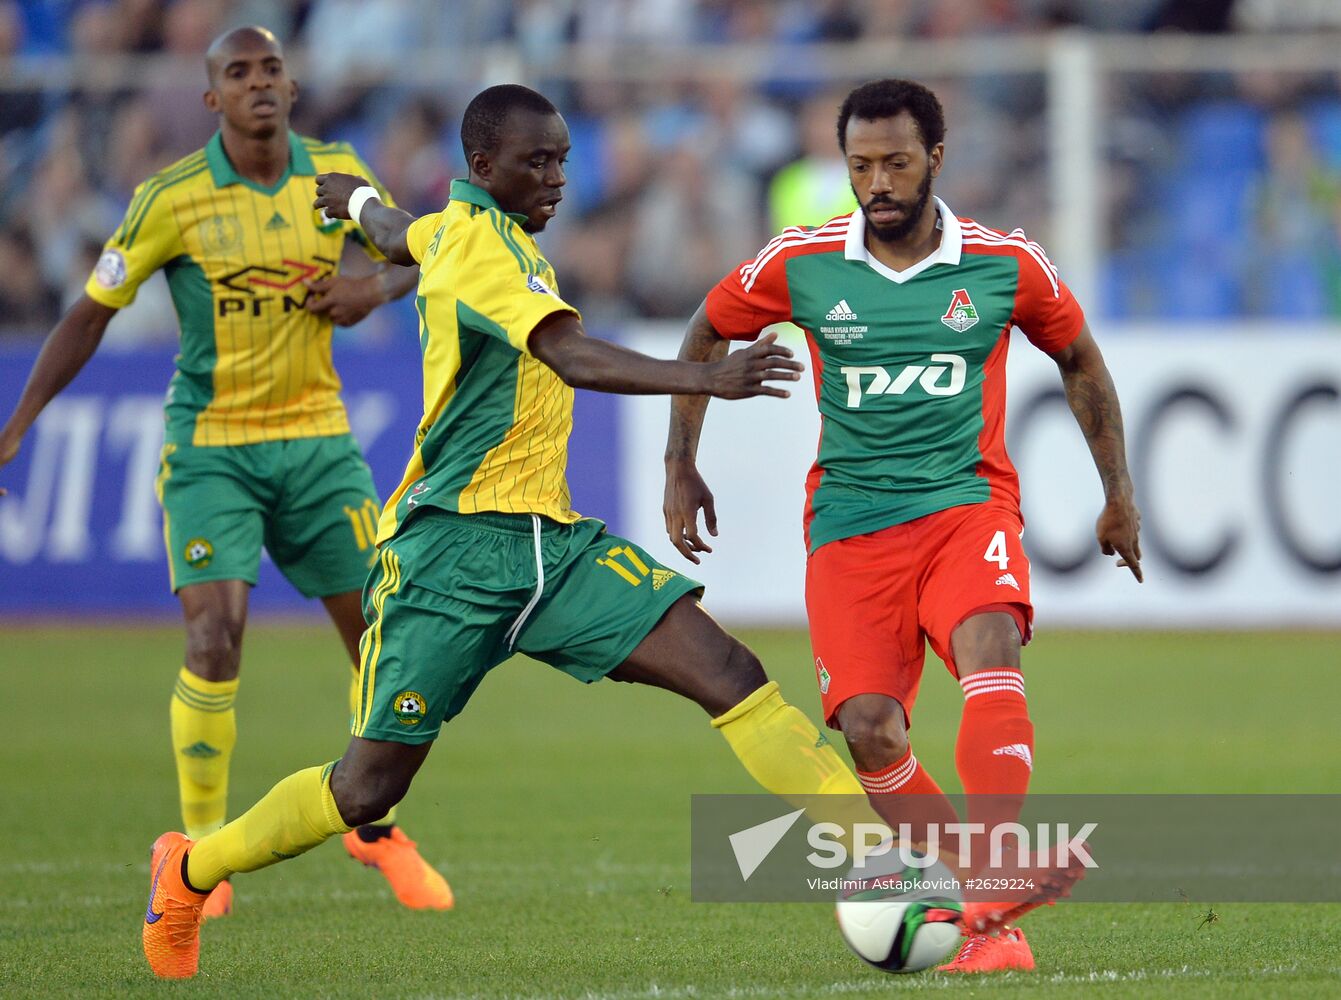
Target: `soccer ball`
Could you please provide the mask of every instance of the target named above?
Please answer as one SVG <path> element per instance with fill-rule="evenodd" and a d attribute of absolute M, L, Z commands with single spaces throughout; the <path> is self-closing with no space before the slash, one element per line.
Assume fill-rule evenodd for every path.
<path fill-rule="evenodd" d="M 895 850 L 881 858 L 871 858 L 864 867 L 852 869 L 842 883 L 835 915 L 844 940 L 856 955 L 876 968 L 893 973 L 922 971 L 947 960 L 961 942 L 962 893 L 951 871 L 938 861 L 924 869 L 904 865 Z"/>

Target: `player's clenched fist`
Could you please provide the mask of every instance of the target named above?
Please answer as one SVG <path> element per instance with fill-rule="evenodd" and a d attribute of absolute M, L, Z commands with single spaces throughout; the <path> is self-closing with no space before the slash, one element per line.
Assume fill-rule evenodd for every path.
<path fill-rule="evenodd" d="M 359 187 L 370 186 L 369 181 L 356 175 L 337 173 L 328 173 L 316 175 L 316 197 L 314 201 L 314 208 L 325 211 L 326 215 L 333 219 L 350 219 L 349 198 Z"/>
<path fill-rule="evenodd" d="M 777 333 L 769 333 L 748 348 L 731 353 L 725 359 L 707 366 L 712 369 L 706 392 L 719 398 L 736 399 L 767 395 L 783 398 L 789 397 L 790 392 L 767 383 L 779 381 L 797 381 L 804 370 L 803 363 L 793 360 L 793 351 L 776 343 Z"/>

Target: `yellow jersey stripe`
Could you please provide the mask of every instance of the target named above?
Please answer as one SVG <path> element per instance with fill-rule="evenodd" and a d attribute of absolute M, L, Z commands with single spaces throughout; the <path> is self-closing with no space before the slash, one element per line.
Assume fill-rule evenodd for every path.
<path fill-rule="evenodd" d="M 193 172 L 206 162 L 202 151 L 185 159 L 150 178 L 132 200 L 118 233 L 120 239 L 133 226 L 138 227 L 154 196 L 165 187 L 170 185 L 188 172 Z"/>
<path fill-rule="evenodd" d="M 145 201 L 154 190 L 176 176 L 205 162 L 204 151 L 203 150 L 186 157 L 147 179 L 142 185 L 131 201 L 121 228 L 126 229 L 131 220 L 138 214 L 144 206 Z"/>
<path fill-rule="evenodd" d="M 124 246 L 128 249 L 132 247 L 148 214 L 154 202 L 163 192 L 179 185 L 209 170 L 208 164 L 202 164 L 189 171 L 175 177 L 155 190 L 144 205 L 139 217 L 125 237 L 123 241 Z"/>
<path fill-rule="evenodd" d="M 411 247 L 421 266 L 418 300 L 423 348 L 425 410 L 402 482 L 384 506 L 378 541 L 390 539 L 420 505 L 464 513 L 487 511 L 540 514 L 565 524 L 576 520 L 564 476 L 573 394 L 556 374 L 527 353 L 527 337 L 544 318 L 559 311 L 575 312 L 560 296 L 552 270 L 537 244 L 523 228 L 524 218 L 504 214 L 488 193 L 466 182 L 456 181 L 446 210 L 413 225 Z"/>
<path fill-rule="evenodd" d="M 170 588 L 172 592 L 176 593 L 174 566 L 172 554 L 169 516 L 167 506 L 163 503 L 164 485 L 171 476 L 170 458 L 177 449 L 177 445 L 169 443 L 163 446 L 160 459 L 160 471 L 156 477 L 154 486 L 156 496 L 163 510 L 163 536 L 165 551 L 168 557 L 168 563 L 170 578 Z"/>
<path fill-rule="evenodd" d="M 208 145 L 140 183 L 107 249 L 125 269 L 110 286 L 93 273 L 84 286 L 91 299 L 116 309 L 128 306 L 149 276 L 160 270 L 166 275 L 179 320 L 181 347 L 167 407 L 166 442 L 209 446 L 346 434 L 349 429 L 330 352 L 331 320 L 305 311 L 306 281 L 334 272 L 353 226 L 347 222 L 322 223 L 311 207 L 311 177 L 294 171 L 318 164 L 329 170 L 353 171 L 358 160 L 346 145 L 290 139 L 291 169 L 286 181 L 264 189 L 237 177 L 216 134 Z M 312 160 L 309 148 L 339 150 Z"/>
<path fill-rule="evenodd" d="M 522 272 L 528 274 L 534 273 L 533 266 L 526 254 L 508 232 L 502 216 L 498 211 L 488 210 L 488 218 L 493 227 L 503 241 L 505 245 L 516 259 Z"/>
<path fill-rule="evenodd" d="M 372 638 L 364 653 L 361 665 L 361 674 L 359 716 L 353 736 L 362 736 L 370 720 L 376 681 L 376 669 L 382 646 L 382 634 L 383 614 L 386 598 L 398 591 L 400 584 L 400 560 L 392 549 L 384 549 L 380 557 L 383 578 L 374 590 L 373 599 L 374 621 L 372 627 L 364 635 Z"/>

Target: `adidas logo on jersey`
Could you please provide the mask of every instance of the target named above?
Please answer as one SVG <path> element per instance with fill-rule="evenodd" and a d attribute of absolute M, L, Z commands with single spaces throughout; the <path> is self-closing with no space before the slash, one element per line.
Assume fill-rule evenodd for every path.
<path fill-rule="evenodd" d="M 1018 591 L 1021 589 L 1015 577 L 1009 571 L 1000 575 L 995 582 L 996 586 L 1009 586 Z"/>
<path fill-rule="evenodd" d="M 845 346 L 855 341 L 863 339 L 869 327 L 865 325 L 852 325 L 859 318 L 844 298 L 829 310 L 825 317 L 825 322 L 831 324 L 837 323 L 842 325 L 820 325 L 819 330 L 826 340 L 838 346 Z"/>
<path fill-rule="evenodd" d="M 992 753 L 997 756 L 1013 756 L 1025 763 L 1028 769 L 1032 772 L 1032 753 L 1028 744 L 1016 743 L 996 748 Z"/>
<path fill-rule="evenodd" d="M 653 591 L 659 591 L 663 586 L 677 575 L 674 571 L 659 568 L 652 570 Z"/>
<path fill-rule="evenodd" d="M 829 321 L 854 321 L 858 319 L 857 315 L 852 310 L 845 299 L 841 299 L 834 307 L 830 309 L 825 318 Z"/>
<path fill-rule="evenodd" d="M 289 224 L 277 210 L 266 224 L 265 229 L 269 231 L 274 231 L 289 228 Z"/>

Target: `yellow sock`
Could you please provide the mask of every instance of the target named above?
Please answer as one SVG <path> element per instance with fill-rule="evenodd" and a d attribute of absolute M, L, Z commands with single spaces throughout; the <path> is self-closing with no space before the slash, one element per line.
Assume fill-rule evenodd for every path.
<path fill-rule="evenodd" d="M 357 716 L 360 696 L 360 684 L 361 676 L 358 664 L 353 664 L 349 695 L 349 703 L 352 729 L 353 719 Z M 394 825 L 398 806 L 393 806 L 386 816 L 372 825 Z"/>
<path fill-rule="evenodd" d="M 768 682 L 711 723 L 720 731 L 751 776 L 766 790 L 806 809 L 813 819 L 837 822 L 850 832 L 854 823 L 880 823 L 859 781 L 830 744 L 804 714 L 784 701 L 775 682 Z M 812 796 L 840 796 L 819 804 Z"/>
<path fill-rule="evenodd" d="M 351 829 L 341 818 L 329 787 L 334 762 L 297 772 L 281 780 L 247 812 L 218 831 L 196 842 L 189 852 L 187 874 L 192 886 L 207 891 L 234 873 L 250 872 L 303 853 L 333 836 L 347 832 Z"/>
<path fill-rule="evenodd" d="M 237 679 L 216 682 L 201 679 L 182 666 L 170 703 L 171 733 L 178 777 L 180 802 L 185 831 L 193 840 L 222 828 L 225 819 L 230 759 L 236 740 L 234 701 L 239 683 Z"/>

